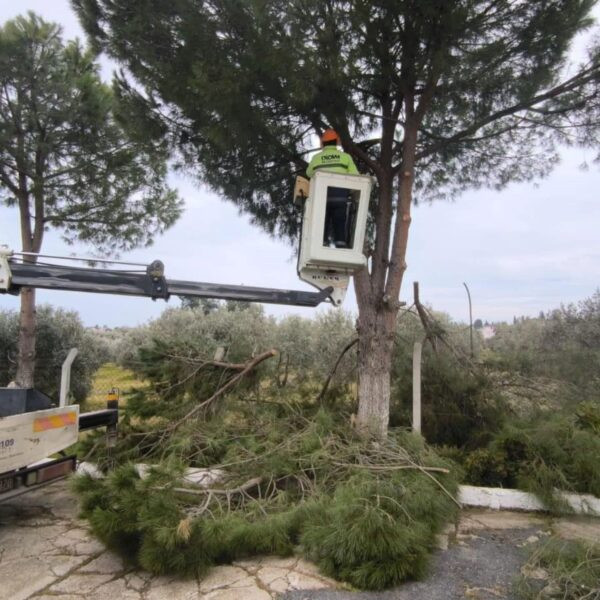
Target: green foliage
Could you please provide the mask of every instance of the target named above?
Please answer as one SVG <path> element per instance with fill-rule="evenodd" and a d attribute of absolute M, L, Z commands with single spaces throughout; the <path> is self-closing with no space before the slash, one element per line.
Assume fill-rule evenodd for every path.
<path fill-rule="evenodd" d="M 274 320 L 264 314 L 262 307 L 258 305 L 250 305 L 246 311 L 228 311 L 224 305 L 207 313 L 202 307 L 181 309 L 166 309 L 160 317 L 147 325 L 130 331 L 121 339 L 121 346 L 116 352 L 121 364 L 145 376 L 154 377 L 154 373 L 147 373 L 146 370 L 152 368 L 152 362 L 140 357 L 139 349 L 149 350 L 153 348 L 156 353 L 165 352 L 162 358 L 167 362 L 182 359 L 212 360 L 218 348 L 222 347 L 226 353 L 224 358 L 227 362 L 236 363 L 243 362 L 257 352 L 269 348 L 271 344 L 271 332 Z M 160 369 L 161 365 L 155 364 L 156 369 Z"/>
<path fill-rule="evenodd" d="M 77 347 L 79 352 L 72 366 L 71 387 L 71 395 L 75 401 L 82 402 L 90 391 L 94 374 L 100 365 L 108 359 L 108 351 L 103 341 L 98 339 L 82 325 L 77 313 L 54 308 L 44 305 L 37 310 L 36 334 L 38 338 L 36 357 L 35 387 L 57 401 L 60 387 L 61 366 L 71 348 Z M 17 344 L 19 323 L 19 314 L 14 311 L 0 311 L 0 385 L 5 386 L 14 379 L 16 371 Z"/>
<path fill-rule="evenodd" d="M 476 447 L 486 443 L 491 433 L 500 427 L 506 413 L 506 406 L 501 400 L 488 374 L 483 370 L 461 364 L 445 350 L 435 355 L 427 346 L 423 354 L 422 371 L 422 428 L 424 436 L 430 443 L 459 447 Z M 412 413 L 412 345 L 408 344 L 398 349 L 394 358 L 393 377 L 392 404 L 390 419 L 392 425 L 409 426 Z"/>
<path fill-rule="evenodd" d="M 577 426 L 583 429 L 589 429 L 597 435 L 600 436 L 600 402 L 594 402 L 590 401 L 588 402 L 582 402 L 577 408 L 576 412 Z"/>
<path fill-rule="evenodd" d="M 220 301 L 215 299 L 209 298 L 201 298 L 184 296 L 180 298 L 182 308 L 196 309 L 200 308 L 206 315 L 216 309 L 221 305 Z"/>
<path fill-rule="evenodd" d="M 256 395 L 266 394 L 291 400 L 314 399 L 345 345 L 356 335 L 351 315 L 340 310 L 331 310 L 318 314 L 314 320 L 290 315 L 278 321 L 266 315 L 259 306 L 247 305 L 245 311 L 231 310 L 226 306 L 222 305 L 208 312 L 203 307 L 167 310 L 159 318 L 148 325 L 125 332 L 113 348 L 117 362 L 153 383 L 153 388 L 160 396 L 155 400 L 164 406 L 163 414 L 169 411 L 169 404 L 177 402 L 193 402 L 195 398 L 204 397 L 209 389 L 215 390 L 221 381 L 222 370 L 203 363 L 212 360 L 220 347 L 224 350 L 223 362 L 243 364 L 250 357 L 270 348 L 278 350 L 278 357 L 262 364 L 246 383 L 245 389 L 251 387 Z M 338 366 L 325 401 L 348 400 L 356 366 L 356 352 L 353 348 L 344 357 Z M 168 403 L 164 397 L 164 390 L 168 390 Z M 141 402 L 150 402 L 148 397 Z"/>
<path fill-rule="evenodd" d="M 139 378 L 148 382 L 148 386 L 133 391 L 128 397 L 128 415 L 138 417 L 181 417 L 186 407 L 190 408 L 199 401 L 208 397 L 239 372 L 238 366 L 260 351 L 268 349 L 271 343 L 274 320 L 264 314 L 262 307 L 250 304 L 245 311 L 229 310 L 223 305 L 206 313 L 203 307 L 172 309 L 165 311 L 160 318 L 144 327 L 132 330 L 122 338 L 116 350 L 120 363 L 135 372 Z M 242 381 L 234 393 L 238 394 L 258 385 L 259 377 L 270 367 L 259 365 L 256 371 Z M 217 358 L 219 365 L 232 364 L 231 369 L 211 364 L 218 350 L 223 355 Z"/>
<path fill-rule="evenodd" d="M 95 54 L 75 41 L 63 43 L 60 26 L 45 21 L 33 13 L 4 22 L 0 29 L 0 205 L 18 208 L 23 252 L 41 252 L 45 233 L 51 228 L 59 230 L 65 242 L 71 244 L 78 240 L 104 253 L 150 244 L 154 236 L 173 224 L 181 213 L 181 202 L 176 193 L 167 186 L 167 149 L 160 140 L 141 140 L 131 135 L 131 123 L 125 118 L 110 87 L 101 81 Z M 35 296 L 29 291 L 21 295 L 21 327 L 17 384 L 28 386 L 33 385 L 35 346 Z"/>
<path fill-rule="evenodd" d="M 525 375 L 532 376 L 542 376 L 563 381 L 578 386 L 578 402 L 582 395 L 597 398 L 597 391 L 600 380 L 600 291 L 596 291 L 592 296 L 579 303 L 561 307 L 548 313 L 544 318 L 521 318 L 511 325 L 503 324 L 496 325 L 496 334 L 487 344 L 492 353 L 488 358 L 493 366 L 507 371 L 516 370 Z"/>
<path fill-rule="evenodd" d="M 506 464 L 507 458 L 506 454 L 500 450 L 494 450 L 487 448 L 478 448 L 468 453 L 464 460 L 464 465 L 468 481 L 477 485 L 496 487 L 502 487 L 509 478 L 509 471 L 510 467 Z"/>
<path fill-rule="evenodd" d="M 292 175 L 306 169 L 305 151 L 311 147 L 311 135 L 333 125 L 363 172 L 370 172 L 390 188 L 409 149 L 395 141 L 408 138 L 407 129 L 416 128 L 416 185 L 421 199 L 456 193 L 470 186 L 501 186 L 547 173 L 556 162 L 555 143 L 575 141 L 596 146 L 594 114 L 598 107 L 593 91 L 598 74 L 597 62 L 592 61 L 589 70 L 563 71 L 570 41 L 588 26 L 592 0 L 550 0 L 544 3 L 485 0 L 463 3 L 429 0 L 333 2 L 325 6 L 320 0 L 248 3 L 180 1 L 173 5 L 157 0 L 74 0 L 73 4 L 94 44 L 122 64 L 137 86 L 124 77 L 119 84 L 141 130 L 160 136 L 168 135 L 186 163 L 206 181 L 270 231 L 292 236 L 297 228 L 296 213 L 290 202 Z M 389 217 L 377 230 L 387 235 L 393 212 L 391 199 L 383 197 L 374 205 L 389 207 Z M 563 74 L 570 85 L 558 86 Z"/>
<path fill-rule="evenodd" d="M 452 465 L 436 456 L 417 436 L 393 430 L 387 441 L 374 444 L 357 436 L 348 424 L 348 415 L 312 406 L 292 406 L 281 403 L 257 404 L 229 397 L 226 408 L 209 419 L 193 419 L 168 432 L 162 425 L 144 423 L 146 435 L 140 438 L 141 428 L 133 422 L 124 424 L 127 435 L 111 455 L 121 464 L 104 478 L 76 477 L 74 485 L 82 500 L 83 513 L 100 539 L 141 567 L 155 573 L 203 574 L 209 566 L 263 553 L 283 555 L 299 552 L 317 563 L 325 573 L 364 589 L 382 589 L 424 574 L 435 535 L 455 513 L 456 478 L 444 470 Z M 182 479 L 185 465 L 225 469 L 221 480 L 203 491 Z M 129 461 L 133 459 L 154 465 L 143 479 Z M 427 467 L 437 467 L 440 471 L 423 472 Z"/>
<path fill-rule="evenodd" d="M 555 589 L 554 597 L 559 597 L 565 600 L 579 600 L 595 598 L 600 595 L 600 546 L 587 544 L 581 541 L 564 540 L 554 536 L 547 541 L 535 547 L 528 561 L 528 567 L 541 567 L 549 573 L 549 580 L 548 585 Z M 522 577 L 518 584 L 517 589 L 520 597 L 529 600 L 540 598 L 539 587 L 532 581 Z"/>
<path fill-rule="evenodd" d="M 515 487 L 536 493 L 550 509 L 561 510 L 565 508 L 555 494 L 555 489 L 600 495 L 600 464 L 597 458 L 600 454 L 600 435 L 588 429 L 581 429 L 572 420 L 562 416 L 552 416 L 508 424 L 496 434 L 488 446 L 468 456 L 465 462 L 466 476 L 469 483 L 510 487 Z"/>
<path fill-rule="evenodd" d="M 0 173 L 0 202 L 19 208 L 21 221 L 27 233 L 24 250 L 39 252 L 44 232 L 49 227 L 60 229 L 67 243 L 78 239 L 106 252 L 150 243 L 153 236 L 174 223 L 181 211 L 180 199 L 166 184 L 166 153 L 160 142 L 140 142 L 129 137 L 127 123 L 119 120 L 119 109 L 111 89 L 101 81 L 94 53 L 81 47 L 78 41 L 63 43 L 60 26 L 46 22 L 32 12 L 6 22 L 0 29 L 0 155 L 2 166 Z"/>
<path fill-rule="evenodd" d="M 391 476 L 384 481 L 365 474 L 352 477 L 335 491 L 332 500 L 302 533 L 301 543 L 308 558 L 317 563 L 326 574 L 349 583 L 360 589 L 385 589 L 408 579 L 420 578 L 425 575 L 435 534 L 440 525 L 453 517 L 453 506 L 434 484 L 420 473 Z"/>

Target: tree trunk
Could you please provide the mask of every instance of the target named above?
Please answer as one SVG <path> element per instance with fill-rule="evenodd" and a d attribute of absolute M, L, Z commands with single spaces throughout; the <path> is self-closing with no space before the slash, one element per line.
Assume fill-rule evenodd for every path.
<path fill-rule="evenodd" d="M 357 417 L 357 426 L 361 431 L 382 439 L 386 435 L 389 419 L 390 389 L 390 375 L 391 359 L 390 352 L 378 340 L 377 334 L 362 335 L 359 341 L 359 357 L 358 362 L 359 382 L 358 386 L 359 402 Z"/>
<path fill-rule="evenodd" d="M 18 348 L 18 366 L 15 380 L 19 387 L 27 388 L 34 387 L 34 380 L 36 353 L 36 297 L 34 288 L 23 288 L 20 293 L 21 299 L 20 322 Z M 18 195 L 19 201 L 22 246 L 23 252 L 40 252 L 44 231 L 43 222 L 44 213 L 43 198 L 41 191 L 42 187 L 38 186 L 34 192 L 35 208 L 35 215 L 32 220 L 30 205 L 30 194 L 25 176 L 21 172 L 19 187 L 20 191 Z M 34 256 L 24 256 L 25 261 L 35 263 L 38 258 Z"/>
<path fill-rule="evenodd" d="M 411 116 L 406 125 L 403 143 L 403 159 L 398 172 L 398 199 L 392 239 L 392 188 L 393 171 L 384 168 L 379 178 L 380 193 L 378 210 L 375 219 L 376 227 L 375 250 L 371 258 L 371 273 L 366 268 L 355 275 L 354 281 L 359 313 L 357 326 L 359 338 L 359 403 L 356 422 L 359 431 L 378 438 L 386 437 L 389 420 L 390 392 L 392 359 L 401 284 L 406 267 L 406 251 L 411 218 L 412 188 L 414 177 L 415 154 L 417 130 L 411 111 L 407 111 Z"/>
<path fill-rule="evenodd" d="M 18 366 L 16 376 L 16 382 L 19 387 L 27 388 L 34 387 L 35 355 L 36 339 L 35 334 L 36 322 L 35 289 L 31 288 L 23 288 L 21 291 L 21 304 L 20 317 Z"/>
<path fill-rule="evenodd" d="M 364 434 L 379 438 L 386 437 L 389 420 L 390 392 L 391 369 L 396 317 L 397 311 L 384 308 L 377 310 L 365 308 L 360 309 L 357 327 L 359 336 L 358 349 L 358 389 L 359 403 L 356 421 L 357 428 Z"/>

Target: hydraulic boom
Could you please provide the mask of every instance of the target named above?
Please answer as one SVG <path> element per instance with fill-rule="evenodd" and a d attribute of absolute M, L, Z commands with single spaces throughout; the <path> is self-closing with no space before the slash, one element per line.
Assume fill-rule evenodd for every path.
<path fill-rule="evenodd" d="M 22 287 L 26 287 L 147 297 L 167 300 L 171 295 L 191 297 L 208 298 L 312 307 L 316 306 L 330 298 L 333 288 L 327 288 L 314 292 L 253 287 L 166 279 L 164 275 L 164 264 L 157 260 L 146 266 L 132 263 L 119 263 L 129 265 L 130 269 L 103 269 L 92 267 L 81 267 L 39 262 L 43 258 L 60 258 L 64 260 L 83 260 L 66 257 L 50 257 L 43 255 L 13 252 L 3 245 L 0 249 L 0 293 L 18 294 Z M 132 266 L 146 268 L 134 270 Z"/>

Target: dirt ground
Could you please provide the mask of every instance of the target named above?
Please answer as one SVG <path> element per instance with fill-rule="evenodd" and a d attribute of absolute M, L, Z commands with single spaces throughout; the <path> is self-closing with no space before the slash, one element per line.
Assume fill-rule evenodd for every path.
<path fill-rule="evenodd" d="M 514 598 L 512 587 L 526 560 L 528 546 L 553 532 L 566 537 L 600 541 L 600 519 L 550 519 L 530 514 L 476 510 L 464 510 L 458 526 L 449 528 L 438 540 L 440 549 L 435 553 L 429 577 L 425 581 L 408 583 L 387 592 L 352 592 L 323 577 L 313 565 L 297 558 L 264 557 L 215 568 L 201 581 L 160 577 L 137 571 L 125 564 L 90 535 L 84 522 L 77 518 L 77 504 L 65 481 L 61 481 L 0 504 L 0 600 L 18 600 L 32 598 L 47 600 L 118 600 L 190 600 L 202 598 L 208 600 L 387 600 L 447 600 L 463 598 L 481 599 Z"/>

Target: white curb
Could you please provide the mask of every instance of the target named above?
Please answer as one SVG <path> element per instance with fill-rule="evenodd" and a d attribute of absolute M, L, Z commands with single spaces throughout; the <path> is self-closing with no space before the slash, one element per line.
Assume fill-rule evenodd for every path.
<path fill-rule="evenodd" d="M 533 494 L 514 489 L 482 487 L 462 485 L 459 488 L 459 500 L 464 506 L 484 507 L 499 510 L 546 511 L 542 502 Z M 587 494 L 579 494 L 563 492 L 558 492 L 576 514 L 585 514 L 595 516 L 600 516 L 600 498 Z"/>
<path fill-rule="evenodd" d="M 461 485 L 459 489 L 458 500 L 463 506 L 482 507 L 498 510 L 545 511 L 546 509 L 542 502 L 533 494 L 514 489 L 484 487 Z M 571 508 L 575 514 L 582 514 L 600 517 L 600 499 L 590 494 L 579 494 L 563 492 L 558 492 Z M 184 479 L 189 483 L 204 487 L 212 485 L 223 478 L 224 472 L 218 469 L 195 469 L 189 468 Z M 80 462 L 76 472 L 88 474 L 96 478 L 100 478 L 104 476 L 93 463 Z M 141 477 L 145 477 L 150 465 L 136 464 Z"/>

